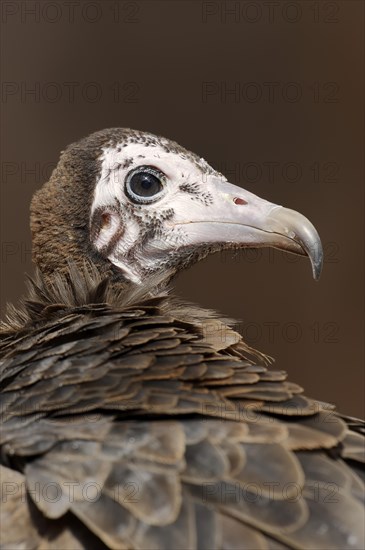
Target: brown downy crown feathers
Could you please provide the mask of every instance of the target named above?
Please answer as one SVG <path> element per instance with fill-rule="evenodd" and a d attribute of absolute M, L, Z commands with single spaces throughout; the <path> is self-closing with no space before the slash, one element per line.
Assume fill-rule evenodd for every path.
<path fill-rule="evenodd" d="M 66 271 L 69 260 L 79 265 L 92 254 L 95 264 L 103 265 L 89 246 L 88 233 L 89 214 L 92 197 L 93 189 L 99 168 L 98 161 L 103 144 L 108 142 L 111 136 L 111 131 L 105 130 L 78 142 L 70 145 L 62 153 L 58 164 L 47 183 L 35 193 L 31 205 L 31 226 L 33 249 L 33 259 L 44 275 L 50 275 L 56 271 Z"/>

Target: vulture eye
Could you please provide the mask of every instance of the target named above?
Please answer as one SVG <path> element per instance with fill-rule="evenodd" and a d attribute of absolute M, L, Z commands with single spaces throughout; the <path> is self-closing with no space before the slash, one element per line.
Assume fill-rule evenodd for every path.
<path fill-rule="evenodd" d="M 165 176 L 161 171 L 151 166 L 144 166 L 134 169 L 128 173 L 125 182 L 126 193 L 131 200 L 140 203 L 151 203 L 158 199 L 164 190 Z"/>

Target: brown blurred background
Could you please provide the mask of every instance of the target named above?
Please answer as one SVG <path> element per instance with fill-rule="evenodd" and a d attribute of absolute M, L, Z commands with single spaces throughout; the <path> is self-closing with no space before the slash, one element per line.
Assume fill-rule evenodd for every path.
<path fill-rule="evenodd" d="M 360 1 L 229 2 L 211 1 L 37 1 L 2 1 L 2 74 L 1 295 L 2 311 L 7 301 L 15 301 L 24 292 L 24 274 L 32 271 L 30 252 L 29 205 L 33 192 L 46 180 L 58 159 L 59 153 L 67 144 L 98 129 L 121 125 L 168 136 L 205 158 L 234 182 L 269 200 L 301 211 L 315 224 L 323 240 L 326 256 L 323 274 L 319 283 L 312 281 L 309 261 L 272 251 L 214 255 L 180 276 L 176 283 L 177 292 L 188 299 L 242 320 L 239 328 L 250 344 L 275 357 L 278 368 L 288 370 L 292 379 L 305 386 L 307 394 L 333 403 L 349 414 L 364 416 L 363 325 L 363 237 L 364 233 L 363 186 L 363 74 L 364 4 Z"/>

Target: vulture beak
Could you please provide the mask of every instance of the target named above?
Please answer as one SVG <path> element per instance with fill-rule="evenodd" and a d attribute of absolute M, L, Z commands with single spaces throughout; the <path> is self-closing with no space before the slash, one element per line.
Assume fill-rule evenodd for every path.
<path fill-rule="evenodd" d="M 272 247 L 301 255 L 307 255 L 311 262 L 314 279 L 318 280 L 322 269 L 323 259 L 323 250 L 319 235 L 314 227 L 308 219 L 296 211 L 279 206 L 262 199 L 251 193 L 239 187 L 222 180 L 215 176 L 210 176 L 206 188 L 211 200 L 206 200 L 204 205 L 198 201 L 190 201 L 189 205 L 177 205 L 172 223 L 175 228 L 181 227 L 186 238 L 185 245 L 221 244 L 223 248 L 234 246 L 243 247 Z"/>

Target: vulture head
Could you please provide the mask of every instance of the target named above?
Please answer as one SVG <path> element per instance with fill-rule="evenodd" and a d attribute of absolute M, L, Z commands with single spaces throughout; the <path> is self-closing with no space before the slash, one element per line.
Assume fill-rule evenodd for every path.
<path fill-rule="evenodd" d="M 34 196 L 31 208 L 31 222 L 34 260 L 44 274 L 51 276 L 56 271 L 66 270 L 70 261 L 79 264 L 87 260 L 95 264 L 114 281 L 141 283 L 153 274 L 165 285 L 181 268 L 186 267 L 212 252 L 233 247 L 273 247 L 310 257 L 314 277 L 318 280 L 321 270 L 323 253 L 318 233 L 308 219 L 295 211 L 273 204 L 229 182 L 203 159 L 170 140 L 149 133 L 126 129 L 114 128 L 97 132 L 70 146 L 62 153 L 60 160 L 49 181 Z"/>

